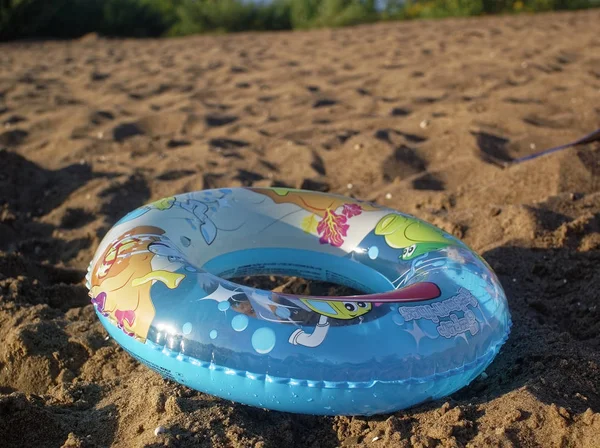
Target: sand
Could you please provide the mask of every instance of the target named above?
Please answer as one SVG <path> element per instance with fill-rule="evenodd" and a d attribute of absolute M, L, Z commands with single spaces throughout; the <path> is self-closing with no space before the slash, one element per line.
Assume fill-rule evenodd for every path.
<path fill-rule="evenodd" d="M 338 30 L 198 37 L 167 40 L 109 40 L 90 35 L 80 41 L 0 44 L 0 172 L 0 439 L 3 447 L 139 447 L 143 446 L 260 447 L 424 447 L 489 446 L 598 447 L 600 432 L 600 144 L 587 144 L 505 169 L 492 162 L 518 157 L 575 139 L 600 127 L 600 10 L 574 13 L 379 24 Z M 83 283 L 85 269 L 104 233 L 125 213 L 149 201 L 179 192 L 239 185 L 300 187 L 352 195 L 415 214 L 462 238 L 489 261 L 506 289 L 514 321 L 513 334 L 486 374 L 450 398 L 391 415 L 363 418 L 298 416 L 248 407 L 208 396 L 167 381 L 134 361 L 109 338 L 95 315 Z M 276 279 L 262 285 L 315 292 L 324 285 Z"/>

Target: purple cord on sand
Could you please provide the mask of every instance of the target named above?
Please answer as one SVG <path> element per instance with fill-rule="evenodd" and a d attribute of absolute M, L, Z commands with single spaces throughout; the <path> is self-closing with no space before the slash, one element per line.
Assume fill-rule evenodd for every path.
<path fill-rule="evenodd" d="M 596 141 L 600 141 L 600 129 L 599 129 L 575 141 L 559 146 L 548 149 L 526 156 L 519 158 L 514 159 L 510 162 L 507 163 L 507 165 L 512 165 L 520 163 L 527 161 L 565 149 L 573 146 L 577 146 L 583 144 L 591 143 Z"/>

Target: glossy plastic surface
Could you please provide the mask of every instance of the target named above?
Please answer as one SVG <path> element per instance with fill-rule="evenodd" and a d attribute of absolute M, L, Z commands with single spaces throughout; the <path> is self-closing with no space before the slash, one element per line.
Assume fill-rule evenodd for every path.
<path fill-rule="evenodd" d="M 195 192 L 164 199 L 135 210 L 118 222 L 103 240 L 91 264 L 87 280 L 93 304 L 109 333 L 131 354 L 165 376 L 202 391 L 255 406 L 301 413 L 363 415 L 393 411 L 445 396 L 466 385 L 487 367 L 508 335 L 511 323 L 505 295 L 494 273 L 484 261 L 460 241 L 429 224 L 393 210 L 339 196 L 297 190 L 237 188 Z M 343 297 L 307 297 L 276 293 L 235 284 L 226 279 L 261 274 L 291 275 L 343 284 L 364 291 L 366 295 Z"/>

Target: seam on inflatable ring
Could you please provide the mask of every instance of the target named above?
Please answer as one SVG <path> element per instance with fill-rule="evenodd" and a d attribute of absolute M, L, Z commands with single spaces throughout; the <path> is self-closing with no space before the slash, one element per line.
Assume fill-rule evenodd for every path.
<path fill-rule="evenodd" d="M 423 377 L 412 377 L 404 379 L 392 380 L 381 380 L 359 381 L 355 382 L 349 381 L 310 380 L 279 377 L 266 374 L 260 374 L 217 365 L 211 362 L 201 361 L 195 358 L 175 352 L 164 347 L 158 346 L 149 341 L 145 342 L 154 349 L 158 351 L 170 358 L 175 358 L 180 361 L 192 364 L 199 367 L 223 372 L 228 375 L 241 376 L 252 380 L 256 380 L 280 384 L 289 384 L 295 386 L 302 386 L 314 388 L 329 389 L 367 389 L 373 387 L 377 384 L 420 384 L 434 381 L 439 379 L 446 378 L 462 373 L 493 358 L 497 354 L 508 338 L 512 325 L 512 320 L 509 316 L 507 324 L 507 328 L 502 338 L 482 355 L 478 357 L 474 360 L 461 366 L 442 372 Z M 138 355 L 136 358 L 144 360 Z"/>

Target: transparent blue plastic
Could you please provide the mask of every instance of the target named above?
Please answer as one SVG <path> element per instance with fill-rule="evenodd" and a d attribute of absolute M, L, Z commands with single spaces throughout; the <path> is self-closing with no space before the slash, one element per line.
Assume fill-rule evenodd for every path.
<path fill-rule="evenodd" d="M 133 211 L 116 224 L 103 240 L 90 266 L 87 279 L 93 303 L 105 328 L 129 353 L 164 376 L 201 391 L 246 404 L 291 412 L 334 415 L 367 415 L 390 412 L 450 394 L 469 383 L 488 366 L 508 336 L 511 323 L 505 295 L 491 268 L 462 242 L 427 223 L 393 210 L 339 196 L 297 190 L 240 188 L 201 191 L 167 198 Z M 264 274 L 289 275 L 341 284 L 363 291 L 364 295 L 341 297 L 297 296 L 252 288 L 230 282 L 231 278 Z"/>

